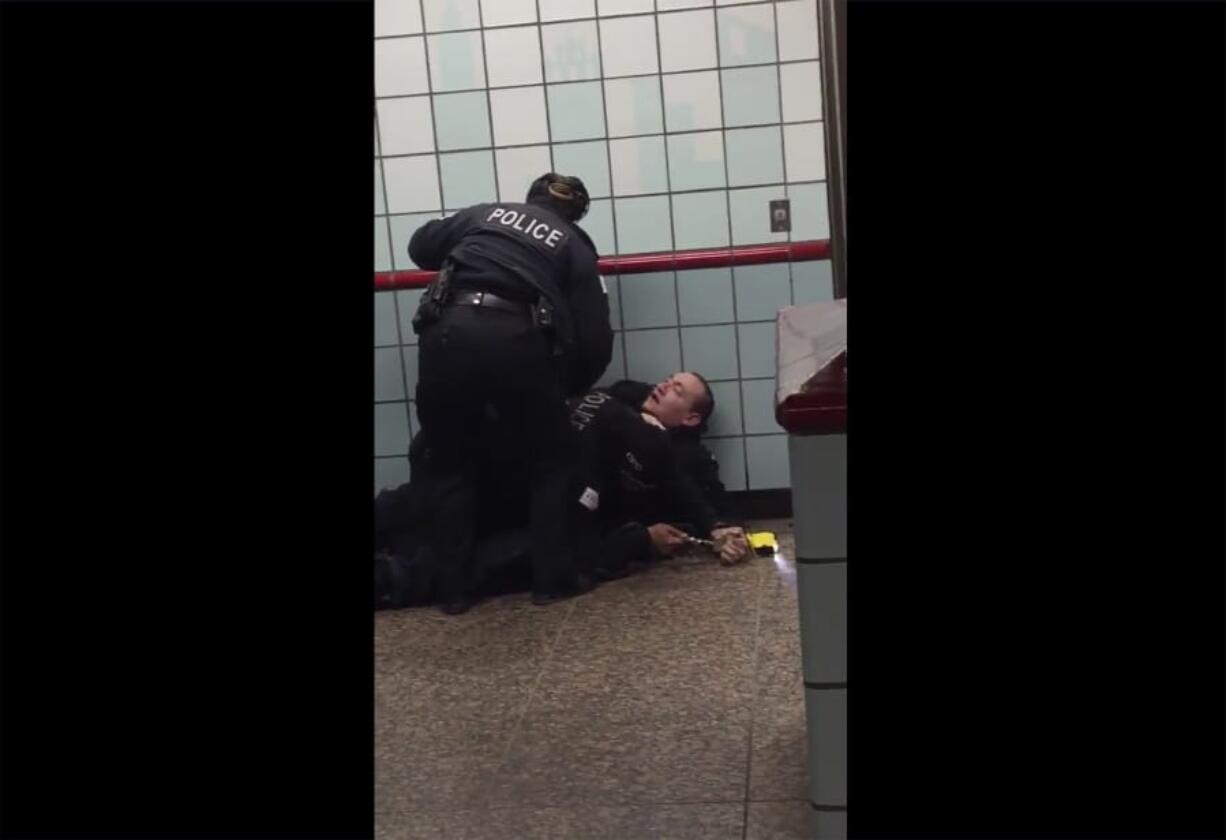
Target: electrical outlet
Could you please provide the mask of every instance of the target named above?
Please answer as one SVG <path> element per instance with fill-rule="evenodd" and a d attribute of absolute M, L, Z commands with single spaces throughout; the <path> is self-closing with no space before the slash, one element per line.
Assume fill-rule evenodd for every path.
<path fill-rule="evenodd" d="M 790 200 L 786 199 L 780 200 L 773 200 L 769 202 L 770 214 L 770 226 L 771 232 L 790 232 L 791 228 L 790 207 Z"/>

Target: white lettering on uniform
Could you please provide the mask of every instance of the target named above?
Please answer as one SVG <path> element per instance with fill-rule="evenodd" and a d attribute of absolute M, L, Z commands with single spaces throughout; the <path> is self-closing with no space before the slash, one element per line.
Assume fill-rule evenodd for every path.
<path fill-rule="evenodd" d="M 546 240 L 546 245 L 552 248 L 556 247 L 557 241 L 562 237 L 562 232 L 558 230 L 552 230 L 549 234 Z"/>
<path fill-rule="evenodd" d="M 545 235 L 543 232 L 549 230 L 548 226 L 543 223 L 538 223 L 532 230 L 532 235 L 535 239 L 539 240 L 543 239 Z"/>
<path fill-rule="evenodd" d="M 519 222 L 526 222 L 527 220 L 526 214 L 519 217 L 512 228 L 521 232 L 527 232 L 527 227 L 519 227 Z"/>
<path fill-rule="evenodd" d="M 513 225 L 515 221 L 519 218 L 519 214 L 515 211 L 509 210 L 500 218 L 500 223 L 507 225 Z"/>
<path fill-rule="evenodd" d="M 506 212 L 504 208 L 495 208 L 487 218 L 487 222 L 495 219 L 501 216 Z"/>

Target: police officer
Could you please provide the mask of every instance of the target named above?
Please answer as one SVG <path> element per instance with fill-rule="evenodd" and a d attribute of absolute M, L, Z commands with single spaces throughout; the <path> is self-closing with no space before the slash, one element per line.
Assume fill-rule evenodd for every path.
<path fill-rule="evenodd" d="M 590 204 L 581 180 L 548 172 L 532 183 L 524 203 L 479 204 L 423 226 L 412 236 L 408 252 L 417 266 L 440 271 L 421 301 L 413 327 L 420 336 L 417 411 L 427 448 L 425 466 L 429 512 L 427 542 L 437 564 L 444 612 L 463 612 L 470 604 L 479 443 L 493 425 L 502 439 L 515 440 L 530 471 L 534 602 L 545 603 L 586 590 L 591 584 L 579 574 L 566 533 L 574 455 L 564 398 L 587 390 L 602 375 L 612 356 L 612 337 L 607 299 L 593 242 L 577 225 Z"/>

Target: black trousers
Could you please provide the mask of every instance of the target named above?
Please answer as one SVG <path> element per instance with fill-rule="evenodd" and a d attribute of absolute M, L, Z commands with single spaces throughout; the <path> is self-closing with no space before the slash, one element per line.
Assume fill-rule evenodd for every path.
<path fill-rule="evenodd" d="M 417 412 L 426 444 L 425 469 L 427 520 L 426 541 L 437 564 L 441 598 L 445 601 L 471 595 L 478 486 L 490 434 L 518 450 L 518 461 L 528 473 L 533 591 L 542 594 L 562 593 L 576 586 L 578 568 L 567 535 L 567 507 L 572 486 L 576 449 L 548 341 L 527 315 L 473 306 L 451 306 L 420 335 Z"/>

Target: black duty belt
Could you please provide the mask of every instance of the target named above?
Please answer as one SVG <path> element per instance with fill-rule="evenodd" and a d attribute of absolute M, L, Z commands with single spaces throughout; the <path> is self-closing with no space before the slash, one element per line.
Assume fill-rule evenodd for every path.
<path fill-rule="evenodd" d="M 531 308 L 528 303 L 511 301 L 489 292 L 458 291 L 453 293 L 447 305 L 462 305 L 496 309 L 524 315 L 531 315 Z"/>

